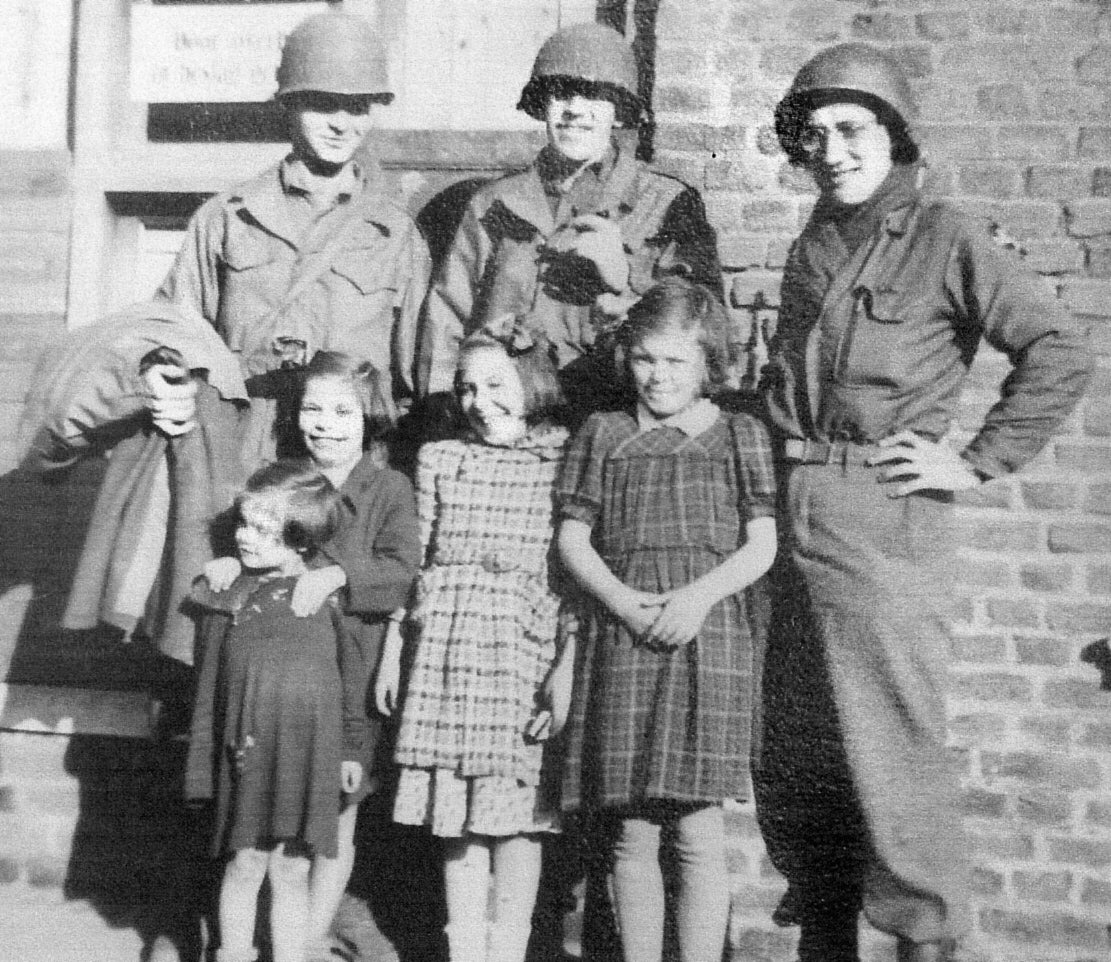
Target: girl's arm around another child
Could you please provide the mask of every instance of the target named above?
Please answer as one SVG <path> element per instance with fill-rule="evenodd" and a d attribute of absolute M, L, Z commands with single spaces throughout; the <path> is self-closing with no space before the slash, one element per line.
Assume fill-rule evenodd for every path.
<path fill-rule="evenodd" d="M 327 595 L 340 588 L 345 588 L 345 609 L 347 613 L 374 616 L 385 614 L 404 604 L 420 561 L 420 544 L 411 485 L 405 476 L 391 469 L 382 469 L 366 484 L 347 498 L 349 503 L 341 508 L 344 518 L 337 535 L 322 551 L 333 564 L 307 573 L 299 581 L 292 601 L 296 614 L 306 614 L 317 609 Z"/>

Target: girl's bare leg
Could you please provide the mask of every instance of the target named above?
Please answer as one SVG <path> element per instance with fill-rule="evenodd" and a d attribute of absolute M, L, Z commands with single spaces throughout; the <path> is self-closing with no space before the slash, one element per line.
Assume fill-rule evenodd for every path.
<path fill-rule="evenodd" d="M 354 837 L 358 811 L 358 805 L 346 805 L 340 812 L 338 830 L 337 855 L 334 859 L 317 855 L 313 858 L 310 885 L 310 903 L 307 936 L 308 944 L 322 943 L 326 939 L 351 875 L 355 857 Z"/>
<path fill-rule="evenodd" d="M 665 908 L 665 886 L 659 859 L 661 828 L 658 820 L 628 817 L 621 820 L 614 848 L 614 904 L 625 962 L 662 962 Z"/>
<path fill-rule="evenodd" d="M 220 958 L 235 962 L 255 958 L 254 938 L 260 888 L 267 871 L 269 853 L 258 849 L 248 848 L 236 851 L 226 864 L 219 894 Z"/>
<path fill-rule="evenodd" d="M 493 918 L 490 927 L 486 962 L 523 962 L 528 943 L 541 870 L 541 842 L 537 835 L 519 835 L 493 840 L 492 845 L 494 888 Z"/>
<path fill-rule="evenodd" d="M 487 925 L 487 909 L 491 862 L 490 850 L 486 842 L 474 836 L 463 836 L 462 838 L 445 840 L 445 859 L 444 870 L 447 918 L 445 929 L 448 941 L 450 962 L 483 962 L 486 957 Z"/>
<path fill-rule="evenodd" d="M 270 853 L 268 872 L 272 896 L 271 916 L 270 920 L 274 962 L 304 962 L 309 906 L 309 877 L 311 861 L 307 856 L 287 854 L 285 844 L 281 844 Z"/>
<path fill-rule="evenodd" d="M 678 894 L 675 913 L 679 939 L 681 962 L 700 962 L 721 957 L 727 932 L 730 903 L 730 892 L 725 850 L 724 812 L 718 804 L 694 809 L 677 819 L 673 844 L 677 855 L 679 878 Z"/>

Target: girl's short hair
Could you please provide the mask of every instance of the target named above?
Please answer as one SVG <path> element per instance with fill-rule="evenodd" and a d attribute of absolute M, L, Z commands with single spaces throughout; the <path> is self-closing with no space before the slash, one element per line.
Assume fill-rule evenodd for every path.
<path fill-rule="evenodd" d="M 518 372 L 524 392 L 525 420 L 530 425 L 556 418 L 565 404 L 565 398 L 560 383 L 554 347 L 542 333 L 526 331 L 515 325 L 510 332 L 496 333 L 487 326 L 465 337 L 461 345 L 456 366 L 455 385 L 455 397 L 459 397 L 459 375 L 467 356 L 482 350 L 499 350 L 508 357 Z"/>
<path fill-rule="evenodd" d="M 301 461 L 279 460 L 260 468 L 249 477 L 244 488 L 235 501 L 236 516 L 241 519 L 243 506 L 251 501 L 264 504 L 280 526 L 283 543 L 310 559 L 335 533 L 338 521 L 338 492 L 321 472 Z"/>
<path fill-rule="evenodd" d="M 652 287 L 629 310 L 626 319 L 617 332 L 617 365 L 629 384 L 632 379 L 628 364 L 629 351 L 646 336 L 677 331 L 695 333 L 705 359 L 707 381 L 703 388 L 704 394 L 711 396 L 729 388 L 733 366 L 737 363 L 736 349 L 729 335 L 730 324 L 726 309 L 714 292 L 702 285 L 675 276 L 666 279 Z"/>
<path fill-rule="evenodd" d="M 297 406 L 298 410 L 308 383 L 313 379 L 329 377 L 343 380 L 350 384 L 362 411 L 364 423 L 363 447 L 368 450 L 374 442 L 384 439 L 397 423 L 397 413 L 386 378 L 381 371 L 368 361 L 358 359 L 344 352 L 325 350 L 317 352 L 301 372 L 301 380 Z"/>

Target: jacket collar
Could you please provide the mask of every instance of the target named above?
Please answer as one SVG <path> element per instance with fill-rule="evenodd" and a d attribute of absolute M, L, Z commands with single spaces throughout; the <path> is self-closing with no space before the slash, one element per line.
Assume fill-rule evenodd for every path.
<path fill-rule="evenodd" d="M 348 495 L 359 492 L 373 482 L 383 469 L 379 458 L 371 451 L 367 451 L 354 466 L 340 488 L 341 494 Z"/>
<path fill-rule="evenodd" d="M 544 237 L 553 233 L 557 226 L 551 211 L 542 175 L 544 162 L 540 154 L 523 174 L 506 180 L 499 197 L 509 210 L 535 227 Z M 636 197 L 636 180 L 638 169 L 635 153 L 635 145 L 620 138 L 614 138 L 615 156 L 611 167 L 600 174 L 606 179 L 597 212 L 605 211 L 615 215 L 622 215 L 632 210 Z"/>
<path fill-rule="evenodd" d="M 238 205 L 267 231 L 277 236 L 296 248 L 301 233 L 289 216 L 287 193 L 304 190 L 305 181 L 298 174 L 292 153 L 277 165 L 265 171 L 231 196 L 230 202 Z M 354 162 L 352 169 L 354 177 L 350 203 L 359 205 L 359 215 L 363 220 L 376 226 L 379 231 L 388 237 L 391 232 L 388 223 L 387 206 L 381 183 L 381 174 L 377 164 L 366 158 Z"/>
<path fill-rule="evenodd" d="M 310 196 L 317 192 L 322 179 L 315 176 L 304 161 L 294 155 L 289 155 L 279 163 L 279 179 L 284 193 Z M 351 198 L 359 188 L 363 178 L 362 168 L 358 160 L 354 160 L 337 171 L 333 194 L 338 202 Z"/>

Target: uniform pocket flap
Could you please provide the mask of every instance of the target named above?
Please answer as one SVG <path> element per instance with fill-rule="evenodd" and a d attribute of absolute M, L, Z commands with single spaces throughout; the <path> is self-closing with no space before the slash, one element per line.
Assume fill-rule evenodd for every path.
<path fill-rule="evenodd" d="M 277 253 L 267 239 L 248 229 L 237 229 L 233 227 L 229 232 L 224 247 L 224 261 L 230 269 L 237 272 L 261 266 L 275 259 Z"/>
<path fill-rule="evenodd" d="M 911 314 L 911 307 L 905 292 L 887 288 L 874 290 L 864 286 L 859 286 L 854 291 L 854 295 L 868 317 L 880 323 L 895 324 L 904 322 Z"/>
<path fill-rule="evenodd" d="M 338 253 L 331 264 L 332 271 L 352 283 L 362 294 L 366 294 L 391 287 L 391 273 L 383 263 L 381 256 L 369 250 L 352 250 Z"/>

